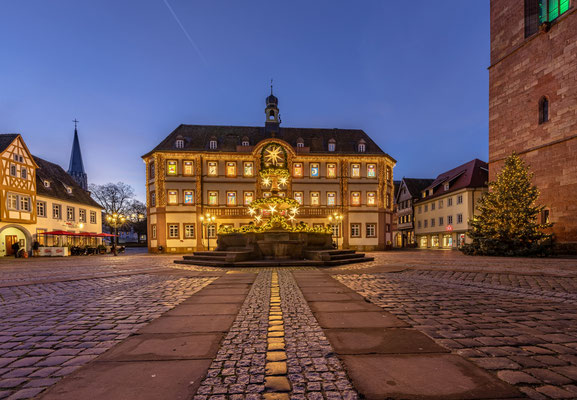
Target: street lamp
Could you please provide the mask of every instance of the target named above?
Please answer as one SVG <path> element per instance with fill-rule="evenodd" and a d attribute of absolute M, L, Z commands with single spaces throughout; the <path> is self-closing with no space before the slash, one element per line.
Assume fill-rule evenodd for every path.
<path fill-rule="evenodd" d="M 114 232 L 115 236 L 113 240 L 114 240 L 115 245 L 118 245 L 118 228 L 125 224 L 126 222 L 126 218 L 123 214 L 114 213 L 110 215 L 107 215 L 106 219 L 109 225 L 113 228 L 114 228 Z M 115 254 L 116 256 L 116 251 Z"/>
<path fill-rule="evenodd" d="M 200 216 L 201 225 L 204 227 L 204 220 L 206 220 L 206 229 L 207 243 L 208 251 L 210 251 L 210 243 L 209 226 L 213 223 L 214 223 L 216 219 L 214 215 L 210 216 L 212 215 L 210 213 L 206 213 L 205 216 Z"/>
<path fill-rule="evenodd" d="M 329 215 L 328 219 L 329 219 L 331 226 L 335 226 L 337 227 L 336 232 L 336 236 L 337 250 L 339 247 L 339 236 L 340 232 L 339 225 L 341 221 L 342 221 L 344 217 L 340 214 L 336 212 L 332 215 Z M 334 220 L 334 225 L 333 223 Z"/>

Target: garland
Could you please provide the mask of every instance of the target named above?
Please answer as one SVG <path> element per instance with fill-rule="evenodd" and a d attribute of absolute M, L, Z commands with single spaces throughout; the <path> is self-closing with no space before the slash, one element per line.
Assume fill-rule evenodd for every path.
<path fill-rule="evenodd" d="M 290 179 L 291 175 L 288 169 L 284 168 L 272 167 L 271 167 L 260 170 L 259 174 L 262 179 L 274 176 L 281 178 L 286 178 L 287 180 Z"/>
<path fill-rule="evenodd" d="M 259 226 L 252 224 L 243 226 L 239 228 L 236 228 L 228 226 L 221 226 L 218 231 L 218 234 L 224 234 L 247 233 L 251 232 L 260 233 L 275 229 L 281 228 L 282 230 L 290 232 L 305 232 L 325 234 L 332 234 L 332 228 L 325 226 L 317 226 L 311 227 L 303 222 L 299 222 L 294 226 L 288 223 L 285 218 L 279 215 L 274 215 L 264 224 Z"/>
<path fill-rule="evenodd" d="M 287 205 L 290 207 L 298 207 L 300 206 L 299 202 L 295 200 L 290 198 L 274 197 L 267 198 L 260 198 L 252 201 L 249 206 L 253 208 L 262 208 L 262 206 L 273 205 Z"/>

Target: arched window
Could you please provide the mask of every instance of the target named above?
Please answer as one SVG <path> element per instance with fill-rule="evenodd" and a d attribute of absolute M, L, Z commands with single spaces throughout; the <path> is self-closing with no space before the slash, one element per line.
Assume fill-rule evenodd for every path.
<path fill-rule="evenodd" d="M 215 137 L 211 137 L 210 141 L 209 142 L 209 149 L 214 150 L 218 149 L 217 148 L 217 141 Z"/>
<path fill-rule="evenodd" d="M 242 142 L 242 146 L 246 147 L 249 146 L 250 146 L 249 138 L 246 135 L 244 138 L 243 136 Z"/>
<path fill-rule="evenodd" d="M 304 141 L 300 136 L 297 140 L 297 147 L 301 147 L 300 148 L 304 147 Z"/>
<path fill-rule="evenodd" d="M 539 104 L 539 124 L 542 124 L 549 121 L 549 100 L 544 96 L 540 99 Z"/>
<path fill-rule="evenodd" d="M 330 152 L 334 152 L 336 147 L 336 143 L 335 139 L 331 138 L 328 143 L 328 151 Z"/>
<path fill-rule="evenodd" d="M 185 148 L 184 147 L 184 140 L 182 139 L 177 139 L 175 143 L 175 147 L 179 149 Z"/>
<path fill-rule="evenodd" d="M 358 142 L 357 149 L 359 153 L 364 153 L 366 150 L 366 142 L 362 139 Z"/>

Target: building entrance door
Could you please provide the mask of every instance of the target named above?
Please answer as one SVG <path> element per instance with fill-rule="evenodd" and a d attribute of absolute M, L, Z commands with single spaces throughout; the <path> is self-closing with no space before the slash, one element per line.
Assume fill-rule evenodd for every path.
<path fill-rule="evenodd" d="M 12 249 L 12 245 L 16 242 L 18 241 L 18 237 L 15 235 L 7 235 L 5 236 L 6 250 L 6 255 L 14 255 L 14 250 Z"/>

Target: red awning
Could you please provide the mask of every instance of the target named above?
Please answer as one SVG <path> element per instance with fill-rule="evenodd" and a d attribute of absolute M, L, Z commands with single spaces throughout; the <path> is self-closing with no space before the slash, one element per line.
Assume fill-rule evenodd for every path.
<path fill-rule="evenodd" d="M 110 234 L 106 233 L 102 233 L 95 235 L 98 237 L 116 237 L 117 235 Z"/>
<path fill-rule="evenodd" d="M 116 236 L 111 234 L 101 233 L 99 234 L 95 233 L 83 232 L 79 233 L 63 231 L 52 231 L 48 232 L 45 232 L 40 234 L 47 235 L 51 235 L 72 236 L 93 237 L 109 237 Z"/>
<path fill-rule="evenodd" d="M 62 231 L 52 231 L 48 232 L 45 232 L 41 234 L 48 235 L 64 235 L 69 236 L 76 235 L 76 234 L 72 232 Z"/>

